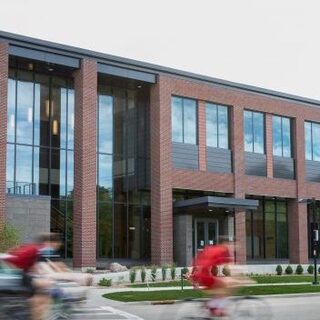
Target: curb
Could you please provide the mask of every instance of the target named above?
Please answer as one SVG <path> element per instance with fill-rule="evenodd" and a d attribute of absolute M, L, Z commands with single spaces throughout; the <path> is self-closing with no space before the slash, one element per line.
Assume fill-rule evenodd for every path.
<path fill-rule="evenodd" d="M 116 301 L 118 302 L 130 305 L 167 305 L 178 304 L 194 302 L 196 303 L 199 302 L 205 302 L 210 300 L 210 298 L 200 298 L 196 299 L 192 299 L 176 300 L 172 300 L 150 301 L 142 301 L 126 302 Z M 320 293 L 296 293 L 298 294 L 292 293 L 294 294 L 284 294 L 262 295 L 257 295 L 252 297 L 258 297 L 263 299 L 274 298 L 291 298 L 319 296 L 320 298 Z M 105 298 L 103 298 L 107 300 L 109 299 Z M 234 296 L 237 297 L 239 296 Z"/>

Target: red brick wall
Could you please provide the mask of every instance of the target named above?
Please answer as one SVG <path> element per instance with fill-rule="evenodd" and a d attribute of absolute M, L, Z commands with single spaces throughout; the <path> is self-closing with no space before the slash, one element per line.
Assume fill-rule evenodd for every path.
<path fill-rule="evenodd" d="M 75 173 L 74 178 L 74 205 L 73 228 L 73 263 L 75 267 L 96 267 L 96 120 L 97 98 L 97 65 L 95 61 L 87 60 L 82 60 L 81 69 L 77 70 L 74 75 L 75 79 L 75 122 L 74 169 Z"/>
<path fill-rule="evenodd" d="M 160 83 L 154 87 L 161 91 L 156 94 L 154 89 L 153 98 L 153 105 L 160 105 L 162 111 L 168 115 L 161 115 L 166 118 L 165 125 L 161 125 L 162 129 L 158 129 L 166 138 L 161 141 L 170 141 L 170 133 L 167 128 L 172 124 L 167 117 L 171 114 L 169 96 L 174 95 L 184 96 L 198 100 L 199 106 L 198 120 L 199 132 L 199 171 L 177 169 L 171 170 L 170 147 L 170 142 L 163 149 L 167 147 L 169 159 L 163 155 L 159 159 L 159 155 L 153 155 L 157 160 L 165 158 L 164 165 L 170 168 L 167 173 L 171 172 L 172 176 L 164 178 L 167 182 L 162 189 L 176 188 L 215 191 L 231 193 L 238 198 L 243 198 L 247 195 L 268 196 L 274 196 L 292 199 L 315 196 L 320 200 L 320 185 L 316 183 L 306 183 L 305 178 L 304 141 L 304 119 L 310 119 L 320 122 L 320 111 L 310 105 L 287 100 L 261 94 L 253 93 L 198 81 L 194 81 L 162 75 Z M 206 172 L 205 153 L 206 148 L 205 129 L 205 114 L 203 110 L 204 100 L 231 106 L 231 147 L 233 154 L 233 174 L 218 174 Z M 243 112 L 245 108 L 266 113 L 266 141 L 267 177 L 246 176 L 244 164 L 243 125 Z M 296 145 L 294 155 L 296 166 L 296 180 L 278 179 L 273 177 L 272 130 L 272 113 L 293 118 L 293 144 Z M 299 247 L 304 249 L 297 249 L 296 256 L 290 254 L 295 261 L 304 261 L 305 257 L 303 253 L 307 245 L 307 240 L 305 228 L 308 218 L 299 204 L 296 209 L 290 204 L 289 209 L 289 223 L 295 232 L 299 229 Z M 237 212 L 235 216 L 235 231 L 238 243 L 237 261 L 242 263 L 246 260 L 245 235 L 245 212 Z M 172 201 L 167 191 L 165 201 Z M 288 240 L 293 241 L 291 236 Z"/>
<path fill-rule="evenodd" d="M 158 83 L 152 86 L 150 99 L 151 101 L 150 110 L 151 131 L 150 135 L 151 143 L 151 257 L 152 263 L 158 264 L 171 263 L 173 259 L 173 236 L 172 197 L 171 170 L 172 169 L 171 156 L 171 95 L 169 85 L 162 76 L 158 76 Z"/>
<path fill-rule="evenodd" d="M 272 129 L 272 115 L 268 113 L 267 112 L 265 120 L 266 126 L 265 124 L 266 130 L 265 134 L 266 136 L 266 150 L 267 170 L 267 176 L 268 178 L 272 178 L 273 176 L 273 153 L 272 134 L 273 134 Z"/>
<path fill-rule="evenodd" d="M 199 154 L 199 170 L 202 171 L 206 171 L 207 162 L 206 143 L 206 115 L 205 102 L 203 101 L 199 101 L 198 104 L 198 134 Z"/>
<path fill-rule="evenodd" d="M 0 121 L 0 228 L 2 227 L 5 219 L 6 211 L 6 158 L 7 126 L 7 98 L 8 76 L 8 43 L 0 43 L 0 108 L 1 112 Z"/>

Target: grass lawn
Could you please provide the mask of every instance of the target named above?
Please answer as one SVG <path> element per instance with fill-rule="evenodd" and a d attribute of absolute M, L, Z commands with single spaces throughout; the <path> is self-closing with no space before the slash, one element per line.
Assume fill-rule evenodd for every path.
<path fill-rule="evenodd" d="M 313 280 L 313 276 L 311 275 L 284 275 L 280 276 L 274 275 L 270 275 L 272 276 L 251 276 L 250 278 L 254 280 L 259 284 L 286 283 L 291 283 L 310 282 L 310 284 Z M 181 285 L 181 281 L 166 281 L 164 282 L 153 282 L 149 283 L 149 287 L 180 287 Z M 128 287 L 139 288 L 143 288 L 147 287 L 147 284 L 143 283 L 139 284 L 128 285 L 130 286 Z M 185 280 L 184 282 L 184 286 L 193 286 L 190 282 Z"/>
<path fill-rule="evenodd" d="M 137 292 L 133 291 L 127 292 L 118 292 L 114 293 L 104 294 L 103 297 L 110 299 L 124 302 L 147 301 L 177 300 L 206 298 L 211 296 L 203 292 L 190 289 L 183 290 L 185 291 L 177 290 L 153 291 Z M 237 295 L 258 295 L 279 294 L 302 293 L 309 293 L 320 292 L 320 286 L 302 285 L 291 285 L 289 286 L 268 286 L 246 287 L 242 288 L 238 291 Z"/>

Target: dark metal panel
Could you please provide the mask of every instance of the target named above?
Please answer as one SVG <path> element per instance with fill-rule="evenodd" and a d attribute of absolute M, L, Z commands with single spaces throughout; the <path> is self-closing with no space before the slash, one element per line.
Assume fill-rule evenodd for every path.
<path fill-rule="evenodd" d="M 294 159 L 290 158 L 284 157 L 273 156 L 273 175 L 275 178 L 294 179 L 295 177 L 294 163 Z"/>
<path fill-rule="evenodd" d="M 306 180 L 312 182 L 320 182 L 320 162 L 318 161 L 316 161 L 306 160 L 305 164 L 306 172 Z"/>
<path fill-rule="evenodd" d="M 12 45 L 10 45 L 9 50 L 9 54 L 15 56 L 19 57 L 28 58 L 34 60 L 61 65 L 70 67 L 75 68 L 79 68 L 80 66 L 80 60 L 77 58 L 70 57 L 53 53 L 50 53 L 39 50 L 30 49 Z"/>
<path fill-rule="evenodd" d="M 178 168 L 197 170 L 198 170 L 199 166 L 199 157 L 198 146 L 196 145 L 180 143 L 173 142 L 172 145 L 172 161 L 173 167 Z"/>
<path fill-rule="evenodd" d="M 220 207 L 232 208 L 251 209 L 256 209 L 259 205 L 259 200 L 245 199 L 232 198 L 226 197 L 204 196 L 205 197 L 201 197 L 185 200 L 177 201 L 173 204 L 175 208 L 188 207 L 199 206 Z"/>
<path fill-rule="evenodd" d="M 207 147 L 207 171 L 212 172 L 224 172 L 231 173 L 232 171 L 232 154 L 231 150 L 219 148 Z"/>
<path fill-rule="evenodd" d="M 117 76 L 131 79 L 138 80 L 150 83 L 156 83 L 156 77 L 154 74 L 123 68 L 118 67 L 99 63 L 98 66 L 98 72 L 100 73 Z"/>
<path fill-rule="evenodd" d="M 245 171 L 247 175 L 264 176 L 268 175 L 267 174 L 266 165 L 266 155 L 264 154 L 245 152 Z"/>

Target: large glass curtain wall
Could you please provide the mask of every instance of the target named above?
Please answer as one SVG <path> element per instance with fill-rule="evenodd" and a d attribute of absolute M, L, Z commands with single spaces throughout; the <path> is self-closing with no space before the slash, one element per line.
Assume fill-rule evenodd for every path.
<path fill-rule="evenodd" d="M 65 255 L 71 255 L 73 198 L 74 118 L 74 92 L 72 79 L 59 77 L 22 70 L 10 69 L 8 84 L 7 162 L 7 193 L 23 195 L 50 195 L 52 200 L 51 211 L 51 230 L 63 234 L 65 241 Z"/>
<path fill-rule="evenodd" d="M 254 259 L 258 260 L 267 259 L 284 259 L 288 258 L 288 229 L 287 206 L 287 202 L 279 200 L 274 199 L 270 200 L 260 200 L 260 205 L 258 210 L 248 210 L 246 214 L 246 230 L 247 258 L 250 260 Z"/>
<path fill-rule="evenodd" d="M 99 85 L 97 121 L 98 128 L 97 147 L 97 200 L 98 234 L 98 257 L 115 258 L 150 259 L 150 183 L 149 116 L 149 103 L 148 94 L 137 90 L 130 90 Z"/>

